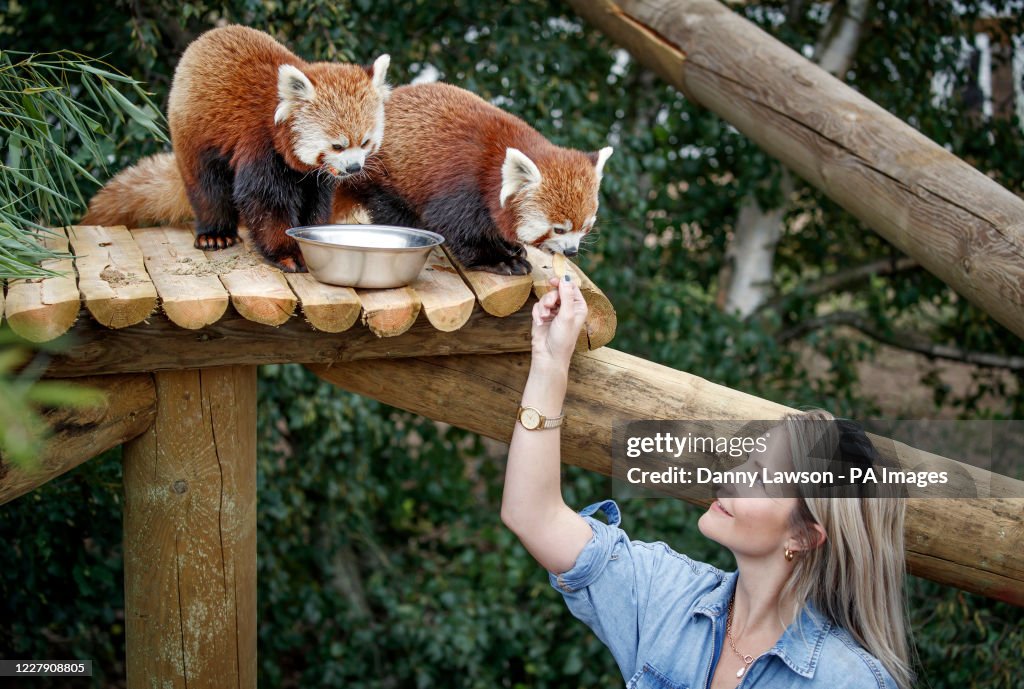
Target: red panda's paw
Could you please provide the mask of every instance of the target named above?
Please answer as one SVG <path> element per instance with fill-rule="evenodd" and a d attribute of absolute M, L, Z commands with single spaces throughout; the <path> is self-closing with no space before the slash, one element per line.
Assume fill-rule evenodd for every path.
<path fill-rule="evenodd" d="M 523 249 L 522 253 L 512 257 L 509 261 L 513 268 L 512 275 L 529 275 L 532 271 L 532 265 L 525 257 L 525 249 Z"/>
<path fill-rule="evenodd" d="M 513 256 L 504 261 L 496 264 L 492 264 L 475 266 L 474 269 L 493 273 L 500 275 L 529 275 L 532 271 L 532 265 L 524 258 L 517 256 Z"/>
<path fill-rule="evenodd" d="M 284 272 L 293 273 L 307 272 L 307 269 L 301 256 L 290 257 L 290 256 L 282 258 L 278 261 L 274 261 L 273 263 Z"/>
<path fill-rule="evenodd" d="M 219 234 L 201 234 L 197 236 L 194 242 L 194 247 L 200 249 L 208 251 L 223 249 L 233 246 L 239 242 L 239 238 L 237 235 L 229 236 L 220 235 Z"/>

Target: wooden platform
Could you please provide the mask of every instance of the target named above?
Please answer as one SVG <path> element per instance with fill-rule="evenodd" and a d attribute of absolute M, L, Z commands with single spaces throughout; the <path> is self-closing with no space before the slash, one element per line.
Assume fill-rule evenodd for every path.
<path fill-rule="evenodd" d="M 416 281 L 406 288 L 358 290 L 319 283 L 308 274 L 286 274 L 264 260 L 251 246 L 244 228 L 241 233 L 244 243 L 225 250 L 206 252 L 193 248 L 193 235 L 189 228 L 154 227 L 128 230 L 124 227 L 73 226 L 61 231 L 60 237 L 47 241 L 54 250 L 71 252 L 75 258 L 52 261 L 46 267 L 66 273 L 62 277 L 11 281 L 0 293 L 1 321 L 20 337 L 33 342 L 48 342 L 71 332 L 92 345 L 90 352 L 73 352 L 76 361 L 107 358 L 96 354 L 106 338 L 121 330 L 119 342 L 110 341 L 110 349 L 126 357 L 144 342 L 146 350 L 133 352 L 140 360 L 157 354 L 161 338 L 182 342 L 203 332 L 210 339 L 225 339 L 225 332 L 244 332 L 252 350 L 261 337 L 282 347 L 283 338 L 299 333 L 311 334 L 319 347 L 324 345 L 323 335 L 350 331 L 363 346 L 377 338 L 394 338 L 413 329 L 418 353 L 446 353 L 423 344 L 434 333 L 488 332 L 488 350 L 453 345 L 453 337 L 437 338 L 448 351 L 509 351 L 498 342 L 502 329 L 480 324 L 481 319 L 505 319 L 516 329 L 515 352 L 529 348 L 518 330 L 529 329 L 529 318 L 508 318 L 532 308 L 531 295 L 539 296 L 550 288 L 547 281 L 553 274 L 549 255 L 531 248 L 528 253 L 535 270 L 528 276 L 502 276 L 464 269 L 439 248 L 432 253 Z M 616 325 L 614 310 L 605 295 L 575 266 L 570 266 L 584 291 L 592 312 L 579 342 L 580 349 L 595 349 L 612 340 Z M 389 356 L 389 347 L 369 347 L 380 356 Z M 226 353 L 224 363 L 241 363 Z M 112 363 L 111 372 L 127 367 Z M 286 331 L 271 337 L 274 328 Z"/>

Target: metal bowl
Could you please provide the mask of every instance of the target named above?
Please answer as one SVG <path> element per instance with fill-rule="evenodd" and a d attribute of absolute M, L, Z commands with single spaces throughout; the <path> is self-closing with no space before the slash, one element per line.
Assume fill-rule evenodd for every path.
<path fill-rule="evenodd" d="M 433 248 L 443 243 L 444 239 L 440 234 L 424 230 L 401 227 L 372 225 L 325 225 L 291 228 L 285 233 L 298 242 L 306 265 L 312 276 L 319 281 L 336 285 L 363 288 L 392 288 L 408 285 L 417 278 Z"/>

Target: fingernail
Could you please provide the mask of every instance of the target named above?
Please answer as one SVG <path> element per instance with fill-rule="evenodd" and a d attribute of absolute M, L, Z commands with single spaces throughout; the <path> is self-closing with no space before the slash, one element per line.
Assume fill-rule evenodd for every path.
<path fill-rule="evenodd" d="M 567 282 L 571 281 L 571 274 L 567 273 L 566 273 L 564 277 L 564 280 Z"/>

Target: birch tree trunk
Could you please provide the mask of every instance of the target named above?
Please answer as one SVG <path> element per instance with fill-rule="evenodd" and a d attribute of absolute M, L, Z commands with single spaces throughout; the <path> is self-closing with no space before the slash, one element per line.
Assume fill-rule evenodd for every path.
<path fill-rule="evenodd" d="M 741 204 L 733 234 L 726 251 L 723 267 L 719 274 L 718 307 L 728 312 L 737 312 L 741 318 L 748 318 L 773 296 L 773 275 L 775 250 L 784 230 L 784 220 L 794 185 L 791 174 L 784 167 L 781 171 L 782 206 L 771 209 L 762 209 L 753 193 L 748 193 Z M 841 79 L 849 68 L 858 47 L 863 25 L 867 17 L 869 6 L 867 0 L 837 0 L 833 6 L 831 15 L 819 38 L 813 58 L 822 68 Z"/>

